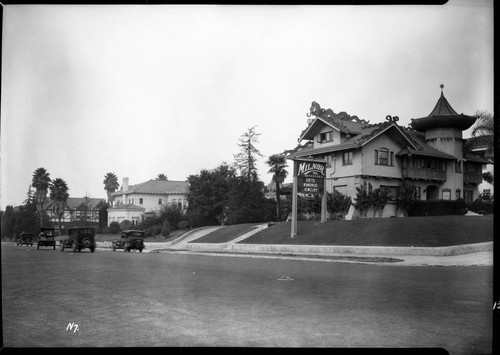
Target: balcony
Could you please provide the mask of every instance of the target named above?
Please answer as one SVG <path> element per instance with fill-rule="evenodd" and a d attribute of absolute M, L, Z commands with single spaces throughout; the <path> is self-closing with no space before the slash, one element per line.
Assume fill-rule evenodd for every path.
<path fill-rule="evenodd" d="M 481 184 L 483 179 L 482 174 L 474 173 L 464 173 L 463 176 L 463 183 L 466 184 L 478 185 Z"/>
<path fill-rule="evenodd" d="M 402 169 L 402 178 L 408 178 L 425 180 L 442 181 L 440 182 L 446 181 L 446 171 L 442 170 L 427 168 L 409 168 L 407 167 Z"/>

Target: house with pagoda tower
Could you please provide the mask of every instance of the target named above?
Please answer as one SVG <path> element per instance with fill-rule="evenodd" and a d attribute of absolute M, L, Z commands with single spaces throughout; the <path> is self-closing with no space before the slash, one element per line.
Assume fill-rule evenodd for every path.
<path fill-rule="evenodd" d="M 482 181 L 482 168 L 484 164 L 491 164 L 491 161 L 469 153 L 464 153 L 463 131 L 468 129 L 476 122 L 476 117 L 457 113 L 448 102 L 443 93 L 443 85 L 441 85 L 441 94 L 434 108 L 428 116 L 412 119 L 409 127 L 403 127 L 398 124 L 399 117 L 387 116 L 385 122 L 373 124 L 344 112 L 336 113 L 329 109 L 324 109 L 315 101 L 311 105 L 307 127 L 300 134 L 298 146 L 288 152 L 287 159 L 309 158 L 326 160 L 326 187 L 328 192 L 337 191 L 355 200 L 358 186 L 366 185 L 373 189 L 385 188 L 391 198 L 382 212 L 382 217 L 396 216 L 398 212 L 395 201 L 397 187 L 403 179 L 409 181 L 416 187 L 416 198 L 423 200 L 454 200 L 462 197 L 468 203 L 478 198 L 478 186 Z M 352 206 L 347 218 L 356 217 L 356 212 Z"/>

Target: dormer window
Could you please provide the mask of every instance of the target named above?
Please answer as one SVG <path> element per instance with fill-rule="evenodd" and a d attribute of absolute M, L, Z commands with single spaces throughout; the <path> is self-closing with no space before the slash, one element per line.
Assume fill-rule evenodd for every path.
<path fill-rule="evenodd" d="M 317 135 L 317 142 L 320 143 L 329 142 L 333 141 L 333 131 L 331 131 L 327 132 L 321 133 Z"/>

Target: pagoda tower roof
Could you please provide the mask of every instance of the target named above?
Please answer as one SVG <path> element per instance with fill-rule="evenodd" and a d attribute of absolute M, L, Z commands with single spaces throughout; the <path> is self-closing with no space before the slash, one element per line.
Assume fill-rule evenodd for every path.
<path fill-rule="evenodd" d="M 444 85 L 441 85 L 441 95 L 431 113 L 426 117 L 411 119 L 411 127 L 418 131 L 423 132 L 429 129 L 440 128 L 455 128 L 465 130 L 471 127 L 475 122 L 477 118 L 476 117 L 457 113 L 448 102 L 443 93 L 443 89 Z"/>

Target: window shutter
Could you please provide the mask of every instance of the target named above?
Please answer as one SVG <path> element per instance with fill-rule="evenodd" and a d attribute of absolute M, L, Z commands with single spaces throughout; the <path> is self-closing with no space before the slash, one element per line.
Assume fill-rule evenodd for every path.
<path fill-rule="evenodd" d="M 378 164 L 378 150 L 375 150 L 375 157 L 374 158 L 375 164 Z"/>

